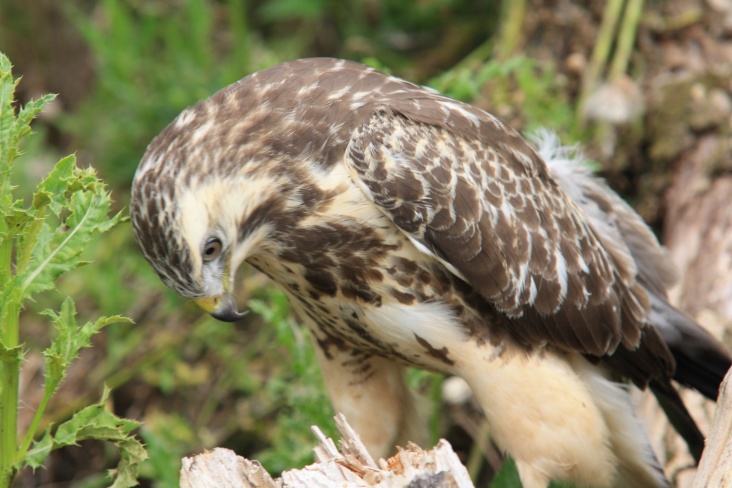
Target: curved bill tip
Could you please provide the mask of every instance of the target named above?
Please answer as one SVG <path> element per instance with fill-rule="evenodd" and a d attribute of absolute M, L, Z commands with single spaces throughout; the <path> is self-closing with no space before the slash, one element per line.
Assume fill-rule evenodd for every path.
<path fill-rule="evenodd" d="M 232 309 L 222 310 L 218 310 L 210 314 L 210 315 L 218 320 L 229 322 L 236 322 L 242 319 L 248 315 L 248 310 L 244 310 L 242 313 L 235 308 Z"/>
<path fill-rule="evenodd" d="M 197 304 L 205 311 L 218 320 L 229 322 L 235 322 L 241 320 L 249 314 L 247 310 L 240 312 L 237 307 L 236 300 L 232 294 L 228 293 L 220 296 L 206 297 L 202 297 L 194 299 Z"/>

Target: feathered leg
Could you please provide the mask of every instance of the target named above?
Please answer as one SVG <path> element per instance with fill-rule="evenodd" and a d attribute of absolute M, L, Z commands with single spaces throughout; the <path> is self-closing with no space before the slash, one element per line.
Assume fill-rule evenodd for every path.
<path fill-rule="evenodd" d="M 376 458 L 389 456 L 394 452 L 397 445 L 405 446 L 407 441 L 419 443 L 426 440 L 425 430 L 417 415 L 413 396 L 404 382 L 404 367 L 392 361 L 355 350 L 343 350 L 333 346 L 329 347 L 316 342 L 317 356 L 329 395 L 336 411 L 344 414 L 348 421 L 360 436 L 370 453 Z"/>

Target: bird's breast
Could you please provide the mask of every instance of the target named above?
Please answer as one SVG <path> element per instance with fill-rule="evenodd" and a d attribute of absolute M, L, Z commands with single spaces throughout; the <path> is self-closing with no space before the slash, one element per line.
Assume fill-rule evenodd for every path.
<path fill-rule="evenodd" d="M 366 209 L 319 218 L 310 218 L 288 232 L 287 241 L 272 247 L 271 255 L 253 257 L 249 262 L 273 279 L 283 289 L 297 313 L 306 323 L 321 346 L 353 349 L 396 359 L 406 364 L 448 372 L 455 362 L 451 349 L 457 344 L 469 339 L 477 339 L 482 343 L 487 329 L 479 311 L 470 300 L 472 291 L 431 256 L 419 251 L 377 208 L 370 213 Z"/>

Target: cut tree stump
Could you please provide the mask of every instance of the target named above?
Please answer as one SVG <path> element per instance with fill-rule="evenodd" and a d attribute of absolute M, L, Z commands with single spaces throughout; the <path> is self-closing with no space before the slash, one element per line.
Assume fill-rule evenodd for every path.
<path fill-rule="evenodd" d="M 694 480 L 693 488 L 706 488 L 710 487 L 725 488 L 732 488 L 732 369 L 727 374 L 720 390 L 717 407 L 707 443 Z"/>
<path fill-rule="evenodd" d="M 381 459 L 377 465 L 343 415 L 335 417 L 337 429 L 341 432 L 340 449 L 315 426 L 311 427 L 319 443 L 314 449 L 316 462 L 302 469 L 283 472 L 282 478 L 273 479 L 258 461 L 252 461 L 237 455 L 229 449 L 219 448 L 183 459 L 180 475 L 180 488 L 287 488 L 304 487 L 325 488 L 329 487 L 350 488 L 374 487 L 379 488 L 474 488 L 467 471 L 447 441 L 441 440 L 433 450 L 425 451 L 411 443 L 387 461 Z M 722 386 L 710 435 L 694 481 L 694 488 L 732 488 L 732 370 L 727 376 Z"/>
<path fill-rule="evenodd" d="M 380 459 L 378 465 L 369 454 L 359 437 L 347 422 L 343 414 L 335 416 L 336 425 L 342 436 L 339 450 L 332 439 L 326 437 L 317 426 L 311 427 L 320 444 L 314 447 L 316 462 L 302 469 L 283 472 L 281 478 L 273 479 L 259 463 L 238 456 L 231 450 L 219 448 L 191 457 L 183 459 L 180 482 L 181 488 L 285 488 L 304 487 L 323 488 L 328 487 L 351 488 L 371 487 L 382 488 L 401 488 L 408 486 L 415 488 L 474 488 L 467 471 L 447 441 L 441 439 L 431 451 L 425 451 L 412 443 L 387 460 Z"/>

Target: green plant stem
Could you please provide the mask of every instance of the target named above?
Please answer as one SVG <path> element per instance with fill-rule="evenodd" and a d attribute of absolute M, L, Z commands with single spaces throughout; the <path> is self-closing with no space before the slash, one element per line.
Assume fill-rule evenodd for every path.
<path fill-rule="evenodd" d="M 440 438 L 441 424 L 441 415 L 439 409 L 433 407 L 433 413 L 429 421 L 430 445 L 436 445 Z M 431 399 L 434 405 L 440 405 L 442 401 L 442 396 L 444 377 L 442 376 L 434 376 L 433 381 L 431 395 Z"/>
<path fill-rule="evenodd" d="M 584 77 L 578 105 L 578 114 L 580 119 L 584 119 L 584 107 L 587 99 L 593 90 L 595 89 L 604 69 L 605 69 L 614 38 L 614 34 L 616 27 L 624 6 L 625 0 L 609 0 L 606 5 L 597 39 L 591 57 L 590 62 Z"/>
<path fill-rule="evenodd" d="M 0 291 L 4 288 L 10 279 L 13 244 L 14 240 L 11 236 L 4 236 L 0 242 Z M 4 342 L 5 331 L 6 327 L 2 326 L 2 337 Z M 3 201 L 0 198 L 0 203 Z"/>
<path fill-rule="evenodd" d="M 640 20 L 644 4 L 644 0 L 628 0 L 618 38 L 617 45 L 609 72 L 608 80 L 612 81 L 621 75 L 626 73 L 636 36 L 638 24 Z"/>
<path fill-rule="evenodd" d="M 496 58 L 500 61 L 507 59 L 515 50 L 523 31 L 523 27 L 526 10 L 526 0 L 504 0 L 502 4 L 503 16 L 502 26 L 499 39 L 496 48 Z"/>
<path fill-rule="evenodd" d="M 19 359 L 8 357 L 0 363 L 0 377 L 2 397 L 0 401 L 0 488 L 9 487 L 13 473 L 12 468 L 17 444 L 17 417 L 19 370 Z M 16 301 L 10 298 L 2 315 L 1 334 L 2 342 L 6 349 L 11 349 L 17 346 L 19 341 L 19 327 L 18 318 L 19 306 Z M 10 279 L 11 273 L 12 252 L 14 239 L 10 236 L 6 236 L 0 245 L 0 275 L 3 285 Z"/>
<path fill-rule="evenodd" d="M 479 428 L 478 435 L 475 437 L 473 446 L 470 451 L 466 465 L 470 477 L 476 484 L 484 460 L 486 457 L 486 439 L 488 439 L 490 434 L 490 427 L 487 420 L 482 419 Z"/>
<path fill-rule="evenodd" d="M 15 458 L 15 462 L 21 461 L 27 452 L 35 436 L 36 431 L 42 419 L 49 401 L 55 392 L 59 384 L 46 384 L 44 387 L 44 394 L 42 399 L 37 408 L 31 423 L 25 435 L 23 442 L 17 452 Z"/>
<path fill-rule="evenodd" d="M 17 445 L 17 415 L 20 359 L 13 357 L 9 357 L 0 363 L 0 381 L 2 381 L 2 397 L 0 405 L 0 488 L 5 488 L 9 486 L 13 473 L 12 466 L 14 462 Z M 2 334 L 3 344 L 9 349 L 17 347 L 19 339 L 18 333 L 19 325 L 18 315 L 20 306 L 15 300 L 11 299 L 7 304 L 7 308 L 4 313 L 4 322 L 2 326 Z"/>

